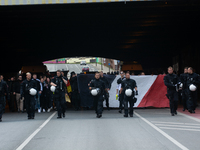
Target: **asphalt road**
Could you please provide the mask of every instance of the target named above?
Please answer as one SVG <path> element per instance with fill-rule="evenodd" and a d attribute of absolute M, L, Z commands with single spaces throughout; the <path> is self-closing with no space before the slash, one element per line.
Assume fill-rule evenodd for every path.
<path fill-rule="evenodd" d="M 118 113 L 118 110 L 112 110 L 110 111 L 104 110 L 102 118 L 97 119 L 93 110 L 77 111 L 68 110 L 66 113 L 66 118 L 60 119 L 56 119 L 57 115 L 56 112 L 36 114 L 35 120 L 27 120 L 26 114 L 10 113 L 3 114 L 3 122 L 0 123 L 0 150 L 15 150 L 13 149 L 35 150 L 39 149 L 46 150 L 101 150 L 165 150 L 175 150 L 184 149 L 199 150 L 200 144 L 199 140 L 200 134 L 200 120 L 189 117 L 180 113 L 176 116 L 171 116 L 168 109 L 136 109 L 133 118 L 124 118 L 123 115 Z"/>
<path fill-rule="evenodd" d="M 85 65 L 75 64 L 44 64 L 48 67 L 47 68 L 50 72 L 54 72 L 58 70 L 62 70 L 64 71 L 69 70 L 69 72 L 75 71 L 73 72 L 77 73 L 81 73 L 82 71 L 82 69 Z M 87 64 L 86 66 L 88 66 L 90 71 L 98 71 L 98 69 L 92 65 L 91 64 Z"/>

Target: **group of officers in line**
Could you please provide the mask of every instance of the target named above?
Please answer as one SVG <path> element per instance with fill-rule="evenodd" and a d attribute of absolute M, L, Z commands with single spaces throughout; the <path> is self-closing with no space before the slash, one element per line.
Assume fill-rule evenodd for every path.
<path fill-rule="evenodd" d="M 167 87 L 167 96 L 170 102 L 170 111 L 172 116 L 177 115 L 178 97 L 178 92 L 181 90 L 183 106 L 184 106 L 183 111 L 187 110 L 191 113 L 195 113 L 195 109 L 197 105 L 197 87 L 200 83 L 200 76 L 194 72 L 192 67 L 186 68 L 184 69 L 184 73 L 180 75 L 180 79 L 173 71 L 173 67 L 168 67 L 168 74 L 164 78 L 164 82 Z M 121 72 L 120 75 L 121 76 L 117 81 L 117 87 L 116 98 L 119 98 L 119 113 L 121 113 L 124 108 L 124 117 L 128 117 L 128 115 L 133 118 L 133 108 L 134 104 L 138 99 L 134 96 L 138 94 L 137 85 L 135 80 L 130 79 L 130 74 L 128 71 L 127 73 Z M 111 86 L 107 79 L 103 76 L 103 72 L 95 72 L 95 79 L 91 80 L 89 84 L 88 84 L 91 94 L 94 98 L 94 105 L 93 105 L 97 115 L 96 118 L 101 118 L 103 110 L 103 101 L 106 100 L 106 105 L 109 111 L 109 91 Z M 54 98 L 56 106 L 58 113 L 58 119 L 64 117 L 65 117 L 66 106 L 65 103 L 65 95 L 67 95 L 66 84 L 67 86 L 67 78 L 62 75 L 60 70 L 58 70 L 56 75 L 52 80 L 50 84 L 51 86 L 51 90 L 54 94 Z M 37 93 L 37 85 L 36 81 L 31 79 L 31 73 L 27 72 L 26 75 L 26 79 L 22 82 L 20 92 L 21 98 L 23 97 L 26 101 L 26 108 L 28 116 L 28 119 L 34 119 L 35 115 L 35 98 L 34 98 Z M 3 110 L 5 106 L 3 105 L 5 93 L 7 93 L 7 87 L 5 82 L 0 79 L 0 121 L 2 121 Z M 128 112 L 128 102 L 130 107 Z"/>
<path fill-rule="evenodd" d="M 172 67 L 168 67 L 168 73 L 164 78 L 164 82 L 167 87 L 167 96 L 170 102 L 170 111 L 172 116 L 177 115 L 178 99 L 178 93 L 180 92 L 182 97 L 183 109 L 184 112 L 186 109 L 191 113 L 195 113 L 195 110 L 197 106 L 197 88 L 199 84 L 200 86 L 200 77 L 198 74 L 194 73 L 194 71 L 192 67 L 185 67 L 184 69 L 184 73 L 179 76 L 181 77 L 178 77 L 175 73 L 174 75 L 173 69 Z"/>

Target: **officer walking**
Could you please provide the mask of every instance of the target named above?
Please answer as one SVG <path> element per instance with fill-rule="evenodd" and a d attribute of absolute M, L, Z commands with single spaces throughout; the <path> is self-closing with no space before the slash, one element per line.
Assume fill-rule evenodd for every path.
<path fill-rule="evenodd" d="M 55 86 L 56 89 L 55 90 L 54 99 L 55 97 L 56 106 L 58 113 L 58 117 L 57 117 L 58 119 L 63 117 L 61 115 L 62 113 L 64 118 L 65 116 L 66 107 L 65 103 L 66 102 L 65 100 L 65 96 L 66 90 L 67 80 L 65 80 L 65 78 L 61 75 L 61 71 L 59 70 L 57 70 L 57 76 L 56 76 L 52 79 L 51 86 Z"/>
<path fill-rule="evenodd" d="M 25 103 L 28 116 L 28 119 L 34 119 L 35 115 L 35 99 L 34 97 L 37 93 L 37 83 L 33 80 L 31 78 L 31 73 L 27 72 L 29 73 L 26 73 L 26 79 L 22 82 L 21 87 L 20 94 L 21 92 L 21 100 L 24 96 L 24 100 L 27 102 Z"/>
<path fill-rule="evenodd" d="M 178 79 L 177 74 L 176 76 L 173 72 L 173 68 L 172 67 L 168 67 L 168 73 L 164 78 L 164 82 L 167 87 L 167 96 L 170 102 L 170 111 L 172 116 L 176 115 L 175 114 L 177 115 L 178 99 L 178 90 L 177 92 Z"/>
<path fill-rule="evenodd" d="M 91 93 L 94 97 L 94 106 L 97 116 L 97 118 L 101 118 L 102 117 L 103 105 L 103 95 L 105 90 L 106 92 L 107 88 L 105 88 L 105 83 L 101 80 L 100 79 L 100 75 L 97 71 L 95 74 L 95 79 L 91 81 L 91 83 L 89 85 L 89 90 L 91 90 Z"/>
<path fill-rule="evenodd" d="M 188 67 L 185 67 L 184 69 L 184 73 L 180 75 L 180 82 L 181 82 L 180 86 L 182 98 L 183 110 L 184 112 L 187 108 L 187 100 L 186 87 L 187 81 L 188 71 Z"/>
<path fill-rule="evenodd" d="M 123 82 L 122 80 L 122 85 L 120 90 L 120 94 L 123 94 L 124 96 L 124 117 L 128 117 L 128 102 L 130 106 L 129 111 L 130 118 L 131 117 L 133 117 L 133 108 L 135 101 L 136 103 L 136 98 L 133 96 L 138 95 L 137 85 L 135 80 L 131 79 L 130 78 L 130 74 L 128 71 L 126 74 L 126 78 Z M 135 89 L 135 93 L 134 91 Z"/>
<path fill-rule="evenodd" d="M 4 101 L 5 95 L 9 94 L 8 93 L 8 89 L 6 84 L 2 79 L 1 77 L 0 79 L 0 122 L 2 122 L 2 117 L 5 107 L 5 99 Z"/>
<path fill-rule="evenodd" d="M 194 73 L 193 68 L 191 67 L 188 68 L 187 84 L 186 90 L 188 97 L 188 105 L 187 107 L 189 112 L 191 113 L 195 113 L 195 111 L 197 104 L 197 87 L 200 83 L 200 76 L 198 74 Z"/>
<path fill-rule="evenodd" d="M 123 71 L 121 71 L 120 74 L 121 77 L 117 80 L 117 87 L 116 92 L 116 96 L 119 97 L 119 113 L 122 113 L 122 111 L 124 103 L 123 100 L 124 102 L 124 93 L 119 94 L 121 93 L 120 92 L 122 81 L 126 79 L 124 76 L 125 75 Z"/>
<path fill-rule="evenodd" d="M 107 79 L 106 78 L 103 73 L 103 71 L 101 71 L 100 74 L 100 80 L 103 81 L 107 90 L 105 91 L 106 90 L 103 91 L 104 93 L 103 92 L 104 98 L 106 101 L 106 105 L 108 110 L 110 110 L 109 103 L 109 92 L 107 91 L 109 91 L 111 86 Z"/>

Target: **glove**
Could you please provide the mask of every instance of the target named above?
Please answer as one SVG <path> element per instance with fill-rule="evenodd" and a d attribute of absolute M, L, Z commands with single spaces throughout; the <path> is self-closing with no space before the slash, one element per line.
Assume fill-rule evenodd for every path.
<path fill-rule="evenodd" d="M 116 100 L 118 100 L 118 94 L 116 94 Z"/>
<path fill-rule="evenodd" d="M 136 91 L 136 95 L 138 95 L 138 91 Z"/>

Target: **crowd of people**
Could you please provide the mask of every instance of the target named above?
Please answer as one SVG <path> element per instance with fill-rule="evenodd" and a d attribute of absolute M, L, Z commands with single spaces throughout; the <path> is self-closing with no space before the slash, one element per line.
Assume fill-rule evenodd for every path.
<path fill-rule="evenodd" d="M 18 75 L 17 80 L 15 77 L 11 77 L 9 81 L 5 82 L 3 76 L 4 75 L 0 75 L 0 121 L 2 121 L 2 115 L 5 111 L 6 102 L 8 102 L 9 110 L 12 112 L 17 111 L 22 113 L 27 112 L 28 116 L 28 119 L 34 119 L 36 110 L 38 113 L 45 112 L 49 112 L 53 109 L 56 109 L 58 112 L 58 119 L 64 117 L 65 117 L 66 105 L 66 97 L 70 97 L 73 106 L 75 110 L 79 110 L 81 108 L 80 103 L 80 95 L 78 87 L 77 75 L 75 72 L 71 72 L 70 81 L 67 77 L 62 71 L 58 70 L 56 73 L 56 76 L 52 77 L 48 75 L 43 75 L 38 78 L 37 74 L 26 73 L 26 79 L 23 79 L 23 75 Z M 183 111 L 187 110 L 191 113 L 195 113 L 195 109 L 197 105 L 197 88 L 200 83 L 200 76 L 194 72 L 193 67 L 185 67 L 183 75 L 182 73 L 179 78 L 174 72 L 172 67 L 168 67 L 168 74 L 164 78 L 164 82 L 167 87 L 167 96 L 169 100 L 170 104 L 170 111 L 172 116 L 177 115 L 178 97 L 178 93 L 181 93 L 182 101 L 184 106 Z M 119 113 L 121 113 L 124 108 L 124 117 L 128 117 L 129 112 L 130 117 L 133 117 L 133 108 L 134 104 L 137 100 L 134 95 L 138 95 L 136 80 L 130 79 L 130 75 L 134 75 L 134 73 L 126 72 L 126 75 L 123 71 L 119 73 L 121 77 L 117 81 L 116 96 L 119 101 Z M 92 80 L 87 84 L 94 98 L 94 108 L 96 112 L 98 118 L 102 117 L 103 107 L 103 102 L 105 99 L 106 103 L 107 109 L 110 110 L 109 103 L 109 92 L 111 85 L 105 77 L 103 71 L 99 72 L 96 72 L 93 80 Z M 142 71 L 140 75 L 146 75 Z M 128 102 L 130 107 L 128 112 Z M 55 87 L 53 91 L 51 87 Z"/>
<path fill-rule="evenodd" d="M 32 74 L 28 72 L 27 74 L 26 72 L 26 76 L 23 80 L 23 75 L 21 74 L 18 75 L 17 80 L 15 77 L 11 77 L 8 81 L 4 81 L 4 79 L 3 75 L 0 75 L 0 121 L 2 121 L 2 116 L 4 112 L 5 114 L 5 108 L 7 104 L 10 112 L 15 112 L 22 113 L 27 112 L 28 116 L 28 119 L 34 119 L 36 110 L 39 113 L 49 112 L 53 109 L 57 111 L 59 107 L 56 104 L 56 96 L 55 98 L 56 93 L 53 93 L 50 88 L 51 88 L 51 84 L 55 77 L 52 77 L 48 75 L 43 75 L 39 76 L 39 80 L 37 74 Z M 77 79 L 77 75 L 75 72 L 71 72 L 71 76 L 69 81 L 67 77 L 68 76 L 64 76 L 64 72 L 60 71 L 59 71 L 61 75 L 65 78 L 66 82 L 64 87 L 65 91 L 68 95 L 75 110 L 79 110 L 80 108 L 80 99 L 79 95 Z M 30 88 L 34 88 L 37 92 L 34 96 L 30 94 Z M 67 92 L 67 84 L 71 85 L 70 86 L 69 90 Z M 67 105 L 66 100 L 64 104 L 65 106 Z M 65 96 L 64 99 L 65 101 Z"/>

